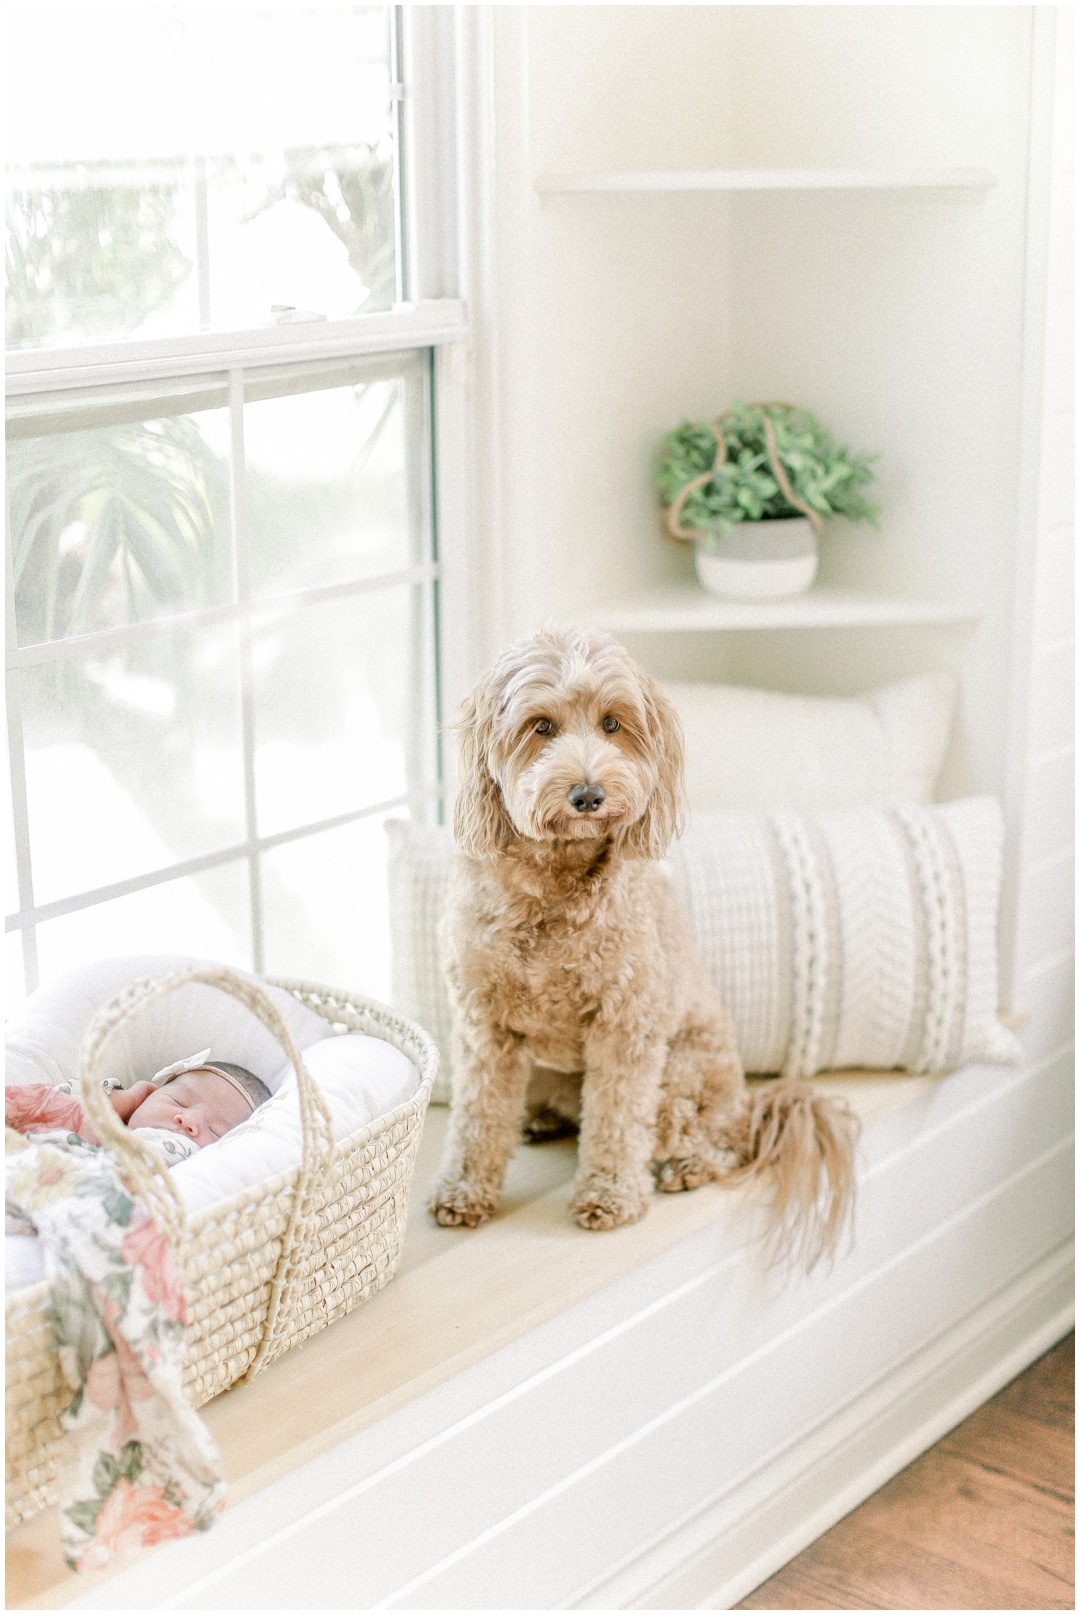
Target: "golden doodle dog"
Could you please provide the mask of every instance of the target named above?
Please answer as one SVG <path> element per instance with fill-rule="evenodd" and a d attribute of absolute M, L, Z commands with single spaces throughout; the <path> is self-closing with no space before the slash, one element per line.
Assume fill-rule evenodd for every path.
<path fill-rule="evenodd" d="M 834 1244 L 851 1208 L 856 1121 L 847 1107 L 817 1096 L 807 1084 L 776 1080 L 748 1089 L 729 1017 L 695 949 L 688 924 L 660 861 L 680 824 L 683 746 L 678 716 L 653 680 L 610 637 L 585 630 L 549 628 L 507 650 L 465 703 L 459 725 L 460 786 L 455 815 L 456 850 L 443 945 L 453 1016 L 453 1101 L 449 1135 L 429 1208 L 441 1224 L 475 1227 L 492 1215 L 524 1119 L 533 1138 L 552 1135 L 580 1112 L 579 1161 L 570 1210 L 582 1227 L 606 1230 L 642 1217 L 653 1190 L 689 1190 L 711 1179 L 761 1178 L 770 1199 L 775 1247 L 811 1263 Z"/>

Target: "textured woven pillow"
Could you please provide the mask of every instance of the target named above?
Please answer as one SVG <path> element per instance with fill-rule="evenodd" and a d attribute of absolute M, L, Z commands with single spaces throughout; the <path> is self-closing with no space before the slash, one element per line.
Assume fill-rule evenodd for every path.
<path fill-rule="evenodd" d="M 698 947 L 734 1018 L 745 1066 L 752 1072 L 805 1076 L 824 1069 L 875 1068 L 938 1071 L 971 1061 L 1008 1062 L 1019 1057 L 1018 1040 L 999 1022 L 996 926 L 1001 884 L 1002 819 L 994 798 L 976 797 L 928 808 L 910 804 L 820 813 L 701 813 L 695 819 L 668 859 L 671 876 L 690 915 Z M 389 824 L 392 933 L 392 995 L 399 1008 L 430 1031 L 449 1066 L 449 1009 L 438 965 L 436 935 L 445 900 L 452 841 L 449 831 L 394 821 Z"/>
<path fill-rule="evenodd" d="M 788 812 L 699 814 L 674 850 L 669 861 L 673 880 L 691 918 L 697 945 L 736 1022 L 743 1061 L 749 1070 L 804 1077 L 821 1070 L 857 1067 L 939 1071 L 972 1061 L 1009 1062 L 1019 1057 L 1019 1042 L 998 1020 L 997 920 L 1000 894 L 1003 829 L 1000 807 L 992 797 L 975 797 L 927 808 L 910 803 L 806 815 Z"/>
<path fill-rule="evenodd" d="M 687 796 L 693 811 L 791 808 L 803 811 L 886 804 L 900 797 L 929 804 L 948 744 L 956 697 L 956 679 L 943 672 L 896 682 L 857 698 L 820 698 L 725 685 L 673 683 L 662 686 L 680 714 L 685 734 Z"/>

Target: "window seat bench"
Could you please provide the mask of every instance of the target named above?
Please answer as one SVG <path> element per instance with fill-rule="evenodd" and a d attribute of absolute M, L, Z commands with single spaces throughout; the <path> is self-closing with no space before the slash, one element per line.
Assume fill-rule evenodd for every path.
<path fill-rule="evenodd" d="M 9 1608 L 375 1608 L 725 1607 L 760 1581 L 1069 1329 L 1071 1321 L 1071 1050 L 1015 1068 L 968 1067 L 941 1078 L 845 1072 L 817 1080 L 823 1090 L 845 1094 L 864 1121 L 855 1248 L 807 1279 L 764 1274 L 754 1253 L 749 1192 L 709 1186 L 689 1194 L 656 1197 L 642 1223 L 604 1235 L 578 1230 L 565 1212 L 576 1158 L 572 1141 L 518 1149 L 497 1219 L 477 1232 L 440 1229 L 424 1213 L 425 1188 L 437 1161 L 448 1112 L 428 1112 L 402 1266 L 379 1296 L 203 1410 L 224 1457 L 231 1507 L 208 1536 L 165 1546 L 110 1578 L 76 1578 L 63 1568 L 51 1511 L 8 1534 Z"/>

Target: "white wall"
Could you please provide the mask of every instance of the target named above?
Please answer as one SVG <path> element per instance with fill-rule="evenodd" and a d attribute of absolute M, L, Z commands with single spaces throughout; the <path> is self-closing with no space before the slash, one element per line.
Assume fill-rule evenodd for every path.
<path fill-rule="evenodd" d="M 724 202 L 655 198 L 646 203 L 539 197 L 534 175 L 547 169 L 719 162 L 727 123 L 730 15 L 725 7 L 495 7 L 486 17 L 492 31 L 490 171 L 479 176 L 490 198 L 491 226 L 477 241 L 478 273 L 495 277 L 482 331 L 481 478 L 489 504 L 480 512 L 488 543 L 489 603 L 486 654 L 551 615 L 566 618 L 583 604 L 619 595 L 648 575 L 681 575 L 685 558 L 661 544 L 652 484 L 653 461 L 662 433 L 685 413 L 713 410 L 729 363 L 728 212 Z"/>
<path fill-rule="evenodd" d="M 964 671 L 964 711 L 945 790 L 1002 789 L 1008 709 L 1001 686 L 1013 632 L 1026 210 L 1033 11 L 1018 7 L 764 7 L 740 8 L 737 47 L 743 61 L 768 65 L 737 77 L 741 161 L 805 166 L 989 168 L 997 182 L 986 198 L 970 202 L 909 196 L 748 198 L 736 227 L 734 391 L 808 401 L 844 440 L 880 450 L 878 490 L 883 509 L 881 534 L 842 522 L 831 523 L 823 549 L 824 579 L 974 605 L 984 614 L 978 633 L 803 635 L 800 643 L 746 646 L 735 663 L 736 676 L 852 694 L 865 680 L 937 664 Z"/>

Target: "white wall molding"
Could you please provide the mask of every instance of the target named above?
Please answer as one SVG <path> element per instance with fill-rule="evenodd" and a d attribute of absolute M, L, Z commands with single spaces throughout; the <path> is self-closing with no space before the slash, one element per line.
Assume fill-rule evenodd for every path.
<path fill-rule="evenodd" d="M 1031 724 L 1032 665 L 1035 652 L 1035 599 L 1038 586 L 1039 497 L 1045 427 L 1043 401 L 1047 351 L 1048 267 L 1055 127 L 1055 75 L 1058 22 L 1054 6 L 1032 7 L 1032 79 L 1029 121 L 1020 374 L 1016 403 L 1019 450 L 1016 492 L 1016 538 L 1011 577 L 1014 621 L 1009 689 L 1008 737 L 1002 793 L 1006 817 L 1006 844 L 1001 925 L 1003 1002 L 1014 1002 L 1025 961 L 1018 958 L 1017 935 L 1026 793 L 1032 763 Z"/>
<path fill-rule="evenodd" d="M 524 323 L 515 278 L 507 269 L 523 251 L 524 212 L 531 198 L 524 183 L 527 116 L 525 98 L 505 93 L 520 77 L 527 25 L 519 7 L 499 8 L 482 5 L 456 8 L 460 279 L 470 321 L 469 416 L 472 538 L 470 627 L 474 678 L 494 657 L 511 633 L 513 583 L 509 561 L 513 503 L 522 457 L 509 464 L 513 389 L 509 378 L 524 374 L 520 342 Z"/>

